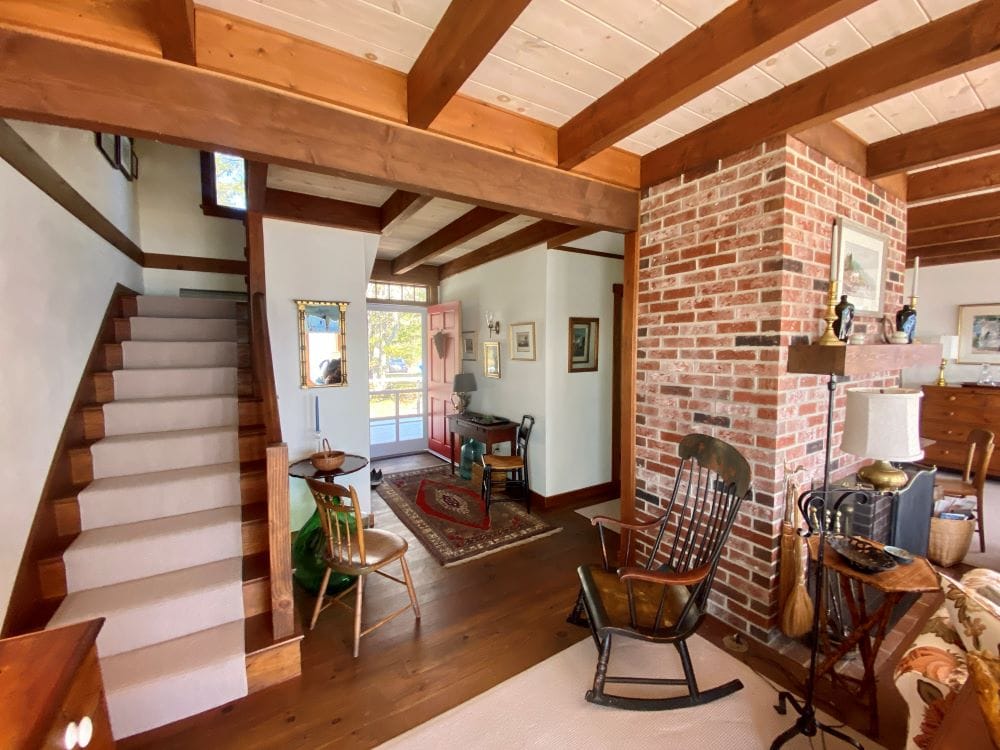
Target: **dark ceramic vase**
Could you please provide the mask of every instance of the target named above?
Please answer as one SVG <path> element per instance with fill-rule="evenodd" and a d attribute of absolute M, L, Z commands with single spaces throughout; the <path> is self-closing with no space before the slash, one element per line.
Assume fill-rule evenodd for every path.
<path fill-rule="evenodd" d="M 906 333 L 910 343 L 912 343 L 915 335 L 916 319 L 916 310 L 912 308 L 908 304 L 904 304 L 903 308 L 896 313 L 896 330 Z"/>
<path fill-rule="evenodd" d="M 855 308 L 853 304 L 848 301 L 847 295 L 842 295 L 838 304 L 835 309 L 836 315 L 836 319 L 833 325 L 834 332 L 838 339 L 846 342 L 852 333 L 855 312 Z"/>

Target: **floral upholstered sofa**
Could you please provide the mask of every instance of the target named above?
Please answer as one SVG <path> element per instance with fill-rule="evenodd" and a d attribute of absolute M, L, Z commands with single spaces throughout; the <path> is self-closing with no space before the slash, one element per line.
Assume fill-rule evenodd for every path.
<path fill-rule="evenodd" d="M 928 621 L 922 632 L 904 654 L 895 670 L 894 681 L 908 708 L 907 750 L 922 750 L 930 746 L 936 731 L 959 692 L 969 677 L 969 653 L 978 653 L 989 659 L 1000 659 L 1000 572 L 986 569 L 974 569 L 965 574 L 959 583 L 942 575 L 942 589 L 945 594 L 945 602 Z"/>

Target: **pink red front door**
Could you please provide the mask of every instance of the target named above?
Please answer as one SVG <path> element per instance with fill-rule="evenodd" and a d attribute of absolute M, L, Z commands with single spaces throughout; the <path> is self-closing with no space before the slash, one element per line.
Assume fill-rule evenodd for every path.
<path fill-rule="evenodd" d="M 428 307 L 427 348 L 429 366 L 428 381 L 428 448 L 443 457 L 450 457 L 450 448 L 447 416 L 453 412 L 451 401 L 453 379 L 460 367 L 461 307 L 459 302 L 449 302 Z"/>

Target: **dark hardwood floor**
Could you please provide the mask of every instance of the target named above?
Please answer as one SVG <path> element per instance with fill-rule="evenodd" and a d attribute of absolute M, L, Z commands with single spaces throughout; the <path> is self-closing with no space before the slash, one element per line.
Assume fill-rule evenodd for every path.
<path fill-rule="evenodd" d="M 563 532 L 452 568 L 441 567 L 376 495 L 372 494 L 377 526 L 399 533 L 410 542 L 408 556 L 422 612 L 419 624 L 407 613 L 362 639 L 359 659 L 351 658 L 351 614 L 339 606 L 326 609 L 302 643 L 302 677 L 231 704 L 118 744 L 121 748 L 249 749 L 371 748 L 457 705 L 583 639 L 590 633 L 565 621 L 577 594 L 576 565 L 601 559 L 597 535 L 587 519 L 567 507 L 539 513 Z M 748 652 L 733 654 L 770 680 L 800 693 L 805 671 L 799 662 L 747 638 Z M 905 644 L 890 649 L 879 670 L 880 703 L 883 707 L 881 745 L 902 748 L 905 713 L 892 686 L 891 671 Z M 405 602 L 405 591 L 398 584 L 374 576 L 365 597 L 365 622 L 370 622 Z M 826 682 L 818 692 L 823 709 L 863 731 L 868 713 L 847 694 Z M 373 462 L 387 474 L 442 463 L 424 454 Z M 710 616 L 698 632 L 720 647 L 733 629 Z M 315 599 L 297 590 L 297 614 L 306 623 Z M 904 625 L 910 638 L 932 609 L 924 608 Z M 589 685 L 580 685 L 581 700 Z"/>
<path fill-rule="evenodd" d="M 478 694 L 588 636 L 587 631 L 564 622 L 576 597 L 576 565 L 601 559 L 597 536 L 587 519 L 568 508 L 540 513 L 563 532 L 451 568 L 441 567 L 376 495 L 372 494 L 377 526 L 400 534 L 409 541 L 409 561 L 422 613 L 419 624 L 407 613 L 362 639 L 358 659 L 351 658 L 351 613 L 340 607 L 327 608 L 302 643 L 302 677 L 256 694 L 241 701 L 121 743 L 119 747 L 196 748 L 362 748 L 374 746 Z M 365 618 L 368 623 L 404 603 L 407 594 L 400 585 L 373 575 L 365 596 Z M 374 463 L 387 473 L 441 462 L 425 455 Z M 306 621 L 314 600 L 302 594 L 297 599 L 297 614 Z"/>

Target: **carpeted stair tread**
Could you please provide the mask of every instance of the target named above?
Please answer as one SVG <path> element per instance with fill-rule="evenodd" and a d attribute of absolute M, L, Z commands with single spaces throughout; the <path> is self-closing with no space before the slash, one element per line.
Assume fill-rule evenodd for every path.
<path fill-rule="evenodd" d="M 229 341 L 214 341 L 126 341 L 121 344 L 124 369 L 150 369 L 188 367 L 238 367 L 238 344 L 235 340 Z"/>
<path fill-rule="evenodd" d="M 162 342 L 221 341 L 236 341 L 238 337 L 238 321 L 234 318 L 161 317 L 140 317 L 129 317 L 129 340 L 134 341 Z"/>
<path fill-rule="evenodd" d="M 65 598 L 47 627 L 52 628 L 101 617 L 107 618 L 97 640 L 99 656 L 106 657 L 180 637 L 232 621 L 235 613 L 242 620 L 243 609 L 243 560 L 239 556 L 136 580 L 74 592 Z"/>
<path fill-rule="evenodd" d="M 94 479 L 138 474 L 239 461 L 238 428 L 234 426 L 225 426 L 163 432 L 136 433 L 103 438 L 90 446 Z"/>
<path fill-rule="evenodd" d="M 63 553 L 68 591 L 74 592 L 146 577 L 242 555 L 242 508 L 229 506 L 198 512 L 82 531 Z"/>
<path fill-rule="evenodd" d="M 101 669 L 106 692 L 114 737 L 121 739 L 210 709 L 248 695 L 245 656 L 244 625 L 242 621 L 235 621 L 158 644 L 101 659 Z"/>
<path fill-rule="evenodd" d="M 221 507 L 241 506 L 240 466 L 236 461 L 135 475 L 102 478 L 93 481 L 77 495 L 81 521 L 81 528 L 85 530 L 190 513 Z"/>
<path fill-rule="evenodd" d="M 114 400 L 103 405 L 104 433 L 107 437 L 143 433 L 174 431 L 223 426 L 239 426 L 238 399 L 235 395 L 209 395 L 160 398 L 149 398 Z"/>
<path fill-rule="evenodd" d="M 236 366 L 212 367 L 176 367 L 140 368 L 114 371 L 112 375 L 114 383 L 115 399 L 160 398 L 186 396 L 236 394 L 238 387 L 238 374 Z"/>
<path fill-rule="evenodd" d="M 237 319 L 242 317 L 237 303 L 229 300 L 221 300 L 148 295 L 141 295 L 135 298 L 138 316 L 147 317 L 229 318 Z"/>

